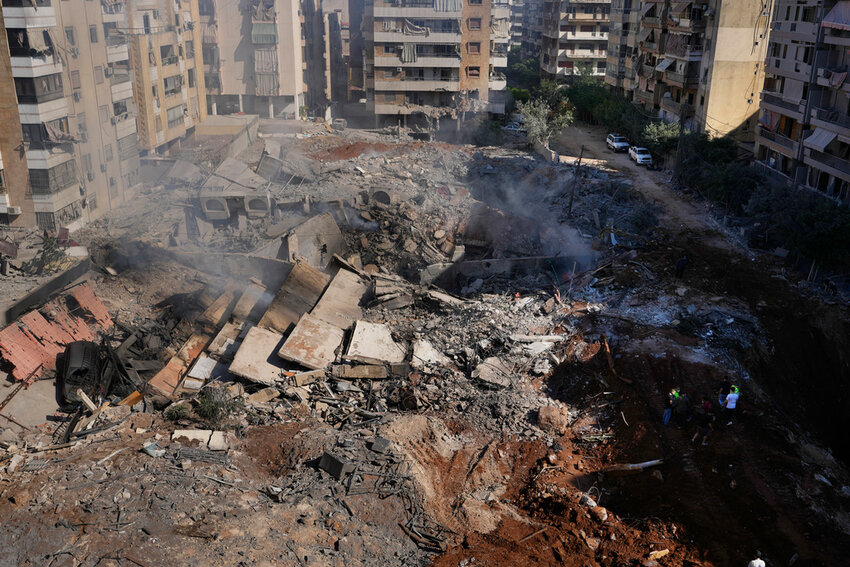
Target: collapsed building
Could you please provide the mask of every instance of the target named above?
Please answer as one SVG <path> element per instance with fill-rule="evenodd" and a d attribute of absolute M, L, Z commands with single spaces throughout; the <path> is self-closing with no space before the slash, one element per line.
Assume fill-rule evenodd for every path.
<path fill-rule="evenodd" d="M 658 208 L 641 200 L 625 178 L 612 170 L 547 162 L 520 148 L 477 148 L 402 140 L 378 133 L 333 133 L 319 126 L 295 134 L 269 132 L 245 151 L 203 168 L 178 160 L 159 165 L 151 199 L 75 236 L 89 249 L 87 283 L 65 282 L 0 330 L 0 357 L 12 380 L 2 393 L 1 508 L 10 520 L 9 539 L 38 533 L 38 544 L 3 546 L 10 562 L 70 556 L 85 565 L 107 557 L 133 564 L 167 564 L 177 552 L 187 560 L 236 564 L 247 561 L 300 565 L 465 564 L 711 565 L 738 562 L 753 541 L 804 566 L 835 554 L 848 534 L 841 487 L 850 483 L 846 467 L 805 438 L 802 428 L 764 404 L 754 382 L 742 382 L 752 403 L 740 418 L 745 431 L 717 429 L 704 451 L 690 444 L 691 432 L 662 427 L 663 398 L 672 386 L 712 396 L 723 377 L 749 375 L 736 353 L 766 352 L 766 319 L 749 303 L 707 281 L 712 268 L 695 267 L 683 282 L 672 275 L 678 244 L 658 224 Z M 56 358 L 70 340 L 102 342 L 104 359 L 115 361 L 117 387 L 81 381 L 79 400 L 68 413 L 48 404 Z M 807 521 L 822 529 L 808 542 L 796 537 Z M 781 519 L 778 529 L 759 520 L 767 514 Z M 796 505 L 780 504 L 779 493 Z"/>

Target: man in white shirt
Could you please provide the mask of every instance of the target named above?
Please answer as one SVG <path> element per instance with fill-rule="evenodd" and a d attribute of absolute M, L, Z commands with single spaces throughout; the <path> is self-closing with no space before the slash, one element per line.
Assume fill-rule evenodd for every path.
<path fill-rule="evenodd" d="M 766 567 L 766 565 L 764 561 L 760 558 L 761 553 L 757 551 L 756 551 L 754 559 L 749 562 L 748 567 Z"/>
<path fill-rule="evenodd" d="M 739 396 L 739 391 L 738 387 L 733 385 L 723 402 L 723 415 L 728 421 L 727 426 L 732 425 L 733 419 Z"/>

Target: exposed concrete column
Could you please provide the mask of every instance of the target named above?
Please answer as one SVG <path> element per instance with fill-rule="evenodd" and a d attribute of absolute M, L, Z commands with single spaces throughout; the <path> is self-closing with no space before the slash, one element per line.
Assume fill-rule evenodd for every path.
<path fill-rule="evenodd" d="M 270 96 L 268 100 L 269 114 L 269 118 L 274 118 L 275 116 L 274 105 L 273 98 Z"/>
<path fill-rule="evenodd" d="M 243 95 L 239 93 L 238 98 L 239 108 L 239 112 L 244 112 L 243 103 Z"/>
<path fill-rule="evenodd" d="M 218 114 L 217 113 L 217 103 L 215 98 L 212 98 L 211 109 L 211 113 L 214 115 Z"/>

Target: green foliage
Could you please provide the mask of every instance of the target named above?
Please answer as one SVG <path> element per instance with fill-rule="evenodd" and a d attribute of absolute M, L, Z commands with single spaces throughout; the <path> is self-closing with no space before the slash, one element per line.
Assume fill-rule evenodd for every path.
<path fill-rule="evenodd" d="M 177 403 L 169 406 L 165 412 L 165 416 L 168 420 L 176 422 L 189 417 L 190 413 L 189 403 Z"/>
<path fill-rule="evenodd" d="M 573 122 L 573 114 L 568 100 L 562 99 L 554 109 L 543 99 L 537 99 L 524 103 L 518 103 L 517 107 L 524 119 L 524 126 L 528 132 L 528 139 L 533 143 L 539 143 L 547 148 L 551 137 L 558 134 Z"/>
<path fill-rule="evenodd" d="M 512 98 L 516 102 L 528 102 L 531 97 L 530 91 L 526 89 L 519 88 L 507 87 L 507 91 Z"/>
<path fill-rule="evenodd" d="M 521 59 L 519 46 L 513 46 L 508 53 L 508 66 L 505 74 L 508 84 L 515 87 L 528 90 L 537 85 L 540 80 L 540 71 L 539 62 L 536 58 Z"/>
<path fill-rule="evenodd" d="M 202 390 L 196 400 L 197 405 L 196 412 L 200 418 L 216 425 L 226 418 L 240 407 L 240 403 L 232 399 L 224 388 L 214 387 L 207 387 Z"/>
<path fill-rule="evenodd" d="M 656 122 L 650 122 L 645 125 L 641 134 L 641 144 L 648 148 L 653 153 L 659 155 L 664 155 L 676 149 L 678 143 L 679 131 L 679 123 L 666 123 L 661 120 Z"/>

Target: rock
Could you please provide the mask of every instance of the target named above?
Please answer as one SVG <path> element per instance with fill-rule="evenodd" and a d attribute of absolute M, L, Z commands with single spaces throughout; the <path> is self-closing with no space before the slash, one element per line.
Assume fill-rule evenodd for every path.
<path fill-rule="evenodd" d="M 435 231 L 433 236 L 436 240 L 440 240 L 446 236 L 446 231 L 442 230 L 443 229 L 439 229 Z"/>
<path fill-rule="evenodd" d="M 553 405 L 547 405 L 540 408 L 538 414 L 538 427 L 544 431 L 554 434 L 561 435 L 565 434 L 569 425 L 569 416 L 567 410 Z"/>
<path fill-rule="evenodd" d="M 276 398 L 281 394 L 276 388 L 272 387 L 268 387 L 262 389 L 255 393 L 248 396 L 247 401 L 252 404 L 257 403 L 264 403 Z"/>
<path fill-rule="evenodd" d="M 416 242 L 411 239 L 406 239 L 403 244 L 403 248 L 408 252 L 415 252 L 418 247 L 416 243 Z"/>
<path fill-rule="evenodd" d="M 589 537 L 584 539 L 589 548 L 594 551 L 598 548 L 601 542 L 601 540 L 597 538 L 593 538 Z"/>
<path fill-rule="evenodd" d="M 601 523 L 607 521 L 609 515 L 607 509 L 601 506 L 594 506 L 590 512 L 592 517 Z"/>

